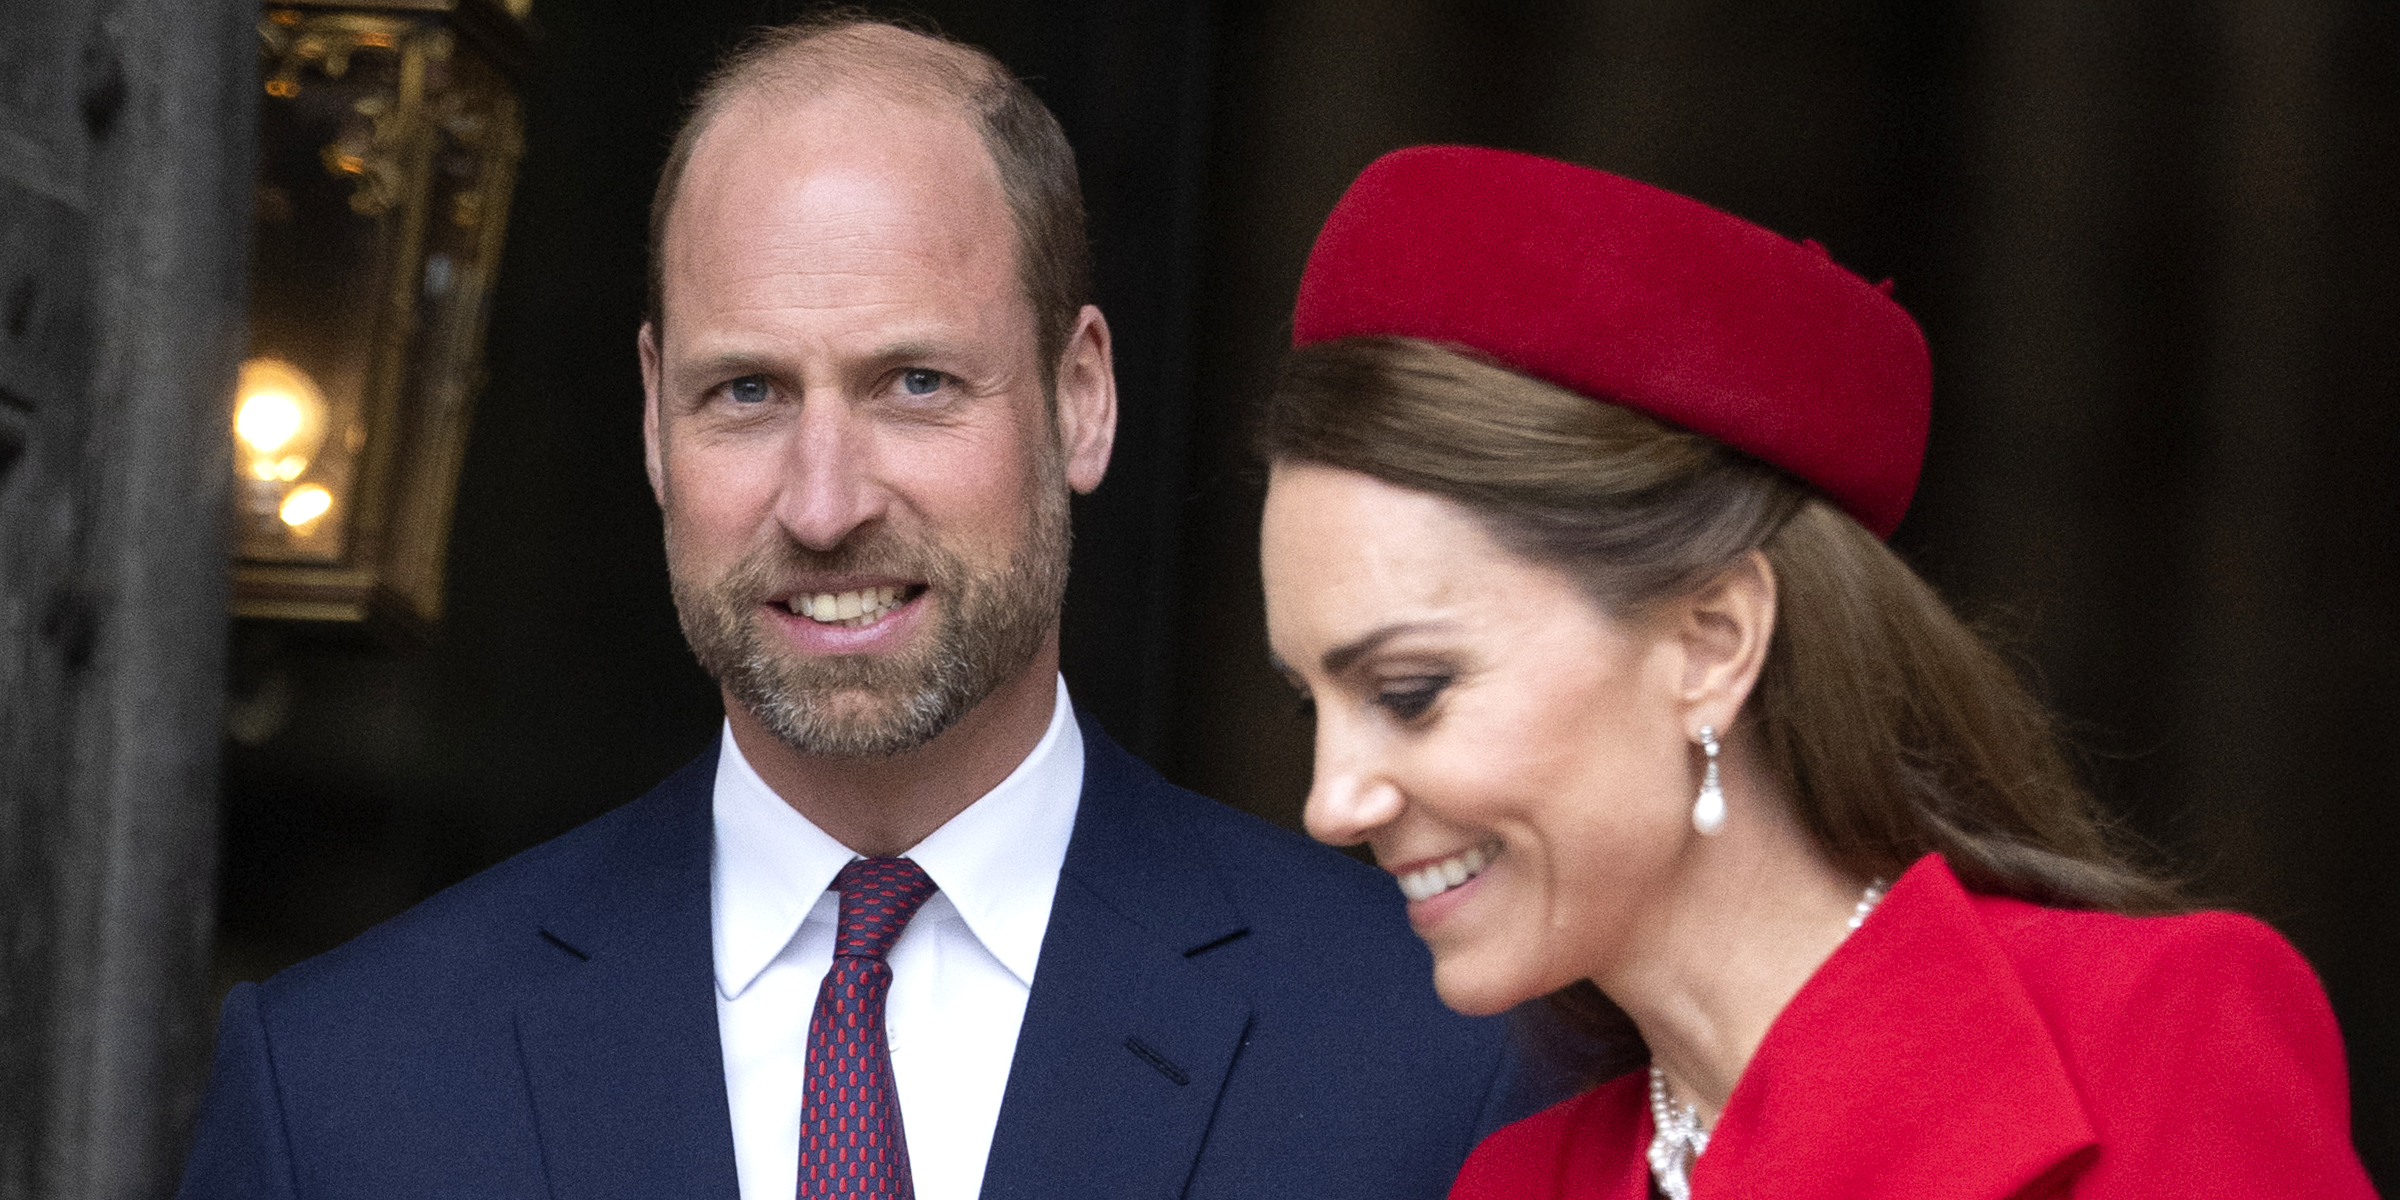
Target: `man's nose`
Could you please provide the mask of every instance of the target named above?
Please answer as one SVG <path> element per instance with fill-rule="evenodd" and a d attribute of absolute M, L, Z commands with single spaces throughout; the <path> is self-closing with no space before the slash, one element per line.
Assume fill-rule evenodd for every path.
<path fill-rule="evenodd" d="M 1397 785 L 1366 763 L 1339 753 L 1320 735 L 1311 787 L 1304 810 L 1304 823 L 1309 835 L 1329 845 L 1346 846 L 1360 843 L 1399 816 L 1405 802 Z"/>
<path fill-rule="evenodd" d="M 804 399 L 786 435 L 781 468 L 783 477 L 775 505 L 775 518 L 795 541 L 813 550 L 832 551 L 858 528 L 882 517 L 889 496 L 878 481 L 876 450 L 870 426 L 837 394 L 809 394 Z"/>

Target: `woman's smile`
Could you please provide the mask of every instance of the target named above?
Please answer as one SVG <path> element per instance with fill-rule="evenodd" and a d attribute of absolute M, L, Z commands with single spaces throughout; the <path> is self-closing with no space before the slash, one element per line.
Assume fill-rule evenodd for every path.
<path fill-rule="evenodd" d="M 1426 901 L 1462 886 L 1481 874 L 1494 858 L 1501 853 L 1501 844 L 1495 840 L 1432 861 L 1385 868 L 1394 874 L 1404 895 L 1412 902 Z"/>

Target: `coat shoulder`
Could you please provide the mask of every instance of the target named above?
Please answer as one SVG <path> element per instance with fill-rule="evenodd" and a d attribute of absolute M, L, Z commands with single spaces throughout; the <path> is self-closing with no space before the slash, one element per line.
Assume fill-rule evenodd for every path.
<path fill-rule="evenodd" d="M 402 1008 L 442 1008 L 510 1002 L 525 983 L 547 977 L 543 969 L 578 961 L 576 948 L 544 935 L 543 924 L 670 872 L 705 866 L 714 751 L 679 769 L 643 796 L 452 885 L 335 949 L 290 967 L 260 985 L 260 1008 L 271 1026 L 295 1019 L 388 1015 Z"/>
<path fill-rule="evenodd" d="M 2351 1142 L 2347 1071 L 2342 1040 L 2322 986 L 2302 956 L 2267 924 L 2242 914 L 2214 911 L 2144 917 L 2047 909 L 2021 901 L 1978 897 L 1977 906 L 2042 1016 L 2097 1133 L 2101 1150 L 2078 1185 L 2077 1195 L 2149 1195 L 2156 1180 L 2175 1180 L 2177 1196 L 2274 1195 L 2373 1196 Z"/>
<path fill-rule="evenodd" d="M 2015 898 L 1977 896 L 1974 905 L 2038 1004 L 2081 1022 L 2155 1021 L 2161 1008 L 2214 1007 L 2264 1002 L 2283 1009 L 2295 1004 L 2312 1010 L 2323 1006 L 2322 986 L 2302 956 L 2272 928 L 2253 917 L 2228 911 L 2203 911 L 2161 917 L 2049 908 Z"/>
<path fill-rule="evenodd" d="M 240 984 L 225 1002 L 211 1084 L 182 1195 L 194 1198 L 289 1195 L 536 1195 L 547 1187 L 525 1070 L 522 1006 L 585 977 L 574 973 L 609 949 L 599 932 L 613 926 L 697 957 L 694 978 L 705 981 L 709 800 L 713 755 L 687 767 L 641 798 L 451 887 L 340 947 L 254 985 Z M 658 1027 L 707 1029 L 709 990 L 704 984 L 659 1010 Z M 617 964 L 665 961 L 666 955 L 616 954 Z M 694 1139 L 691 1154 L 704 1157 L 711 1148 Z"/>
<path fill-rule="evenodd" d="M 1362 941 L 1378 947 L 1384 958 L 1363 966 L 1377 977 L 1408 972 L 1423 992 L 1431 962 L 1407 925 L 1402 897 L 1388 873 L 1262 818 L 1169 782 L 1149 766 L 1086 727 L 1086 801 L 1126 815 L 1148 831 L 1148 837 L 1125 837 L 1108 851 L 1124 864 L 1171 855 L 1201 869 L 1249 923 L 1249 936 L 1308 941 Z"/>
<path fill-rule="evenodd" d="M 1368 863 L 1230 805 L 1160 781 L 1163 788 L 1174 796 L 1189 826 L 1209 850 L 1221 875 L 1241 887 L 1264 889 L 1283 887 L 1342 905 L 1362 905 L 1384 912 L 1399 912 L 1397 886 L 1388 874 Z"/>

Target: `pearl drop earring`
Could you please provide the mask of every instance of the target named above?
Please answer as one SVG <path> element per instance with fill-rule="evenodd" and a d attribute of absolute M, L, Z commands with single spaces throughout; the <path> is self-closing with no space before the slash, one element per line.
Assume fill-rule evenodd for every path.
<path fill-rule="evenodd" d="M 1715 835 L 1722 829 L 1727 811 L 1720 780 L 1718 760 L 1720 745 L 1712 726 L 1703 725 L 1698 732 L 1698 740 L 1706 757 L 1704 776 L 1691 813 L 1694 830 L 1704 835 Z"/>

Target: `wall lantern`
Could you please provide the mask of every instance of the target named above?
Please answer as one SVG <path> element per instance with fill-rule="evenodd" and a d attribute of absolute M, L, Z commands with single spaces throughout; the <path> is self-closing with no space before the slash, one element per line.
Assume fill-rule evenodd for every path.
<path fill-rule="evenodd" d="M 456 483 L 481 372 L 482 343 L 522 136 L 516 89 L 529 55 L 528 0 L 289 0 L 265 5 L 259 24 L 261 97 L 252 244 L 249 343 L 230 416 L 237 503 L 233 603 L 235 616 L 368 623 L 402 638 L 427 634 L 441 615 L 445 553 Z"/>

